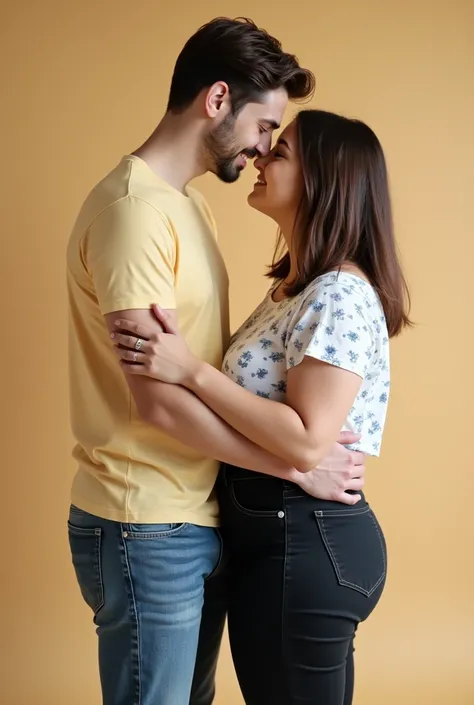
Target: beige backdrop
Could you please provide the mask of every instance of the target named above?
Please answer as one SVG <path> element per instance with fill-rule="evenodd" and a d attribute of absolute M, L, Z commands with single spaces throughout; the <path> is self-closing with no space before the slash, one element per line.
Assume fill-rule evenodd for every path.
<path fill-rule="evenodd" d="M 186 38 L 201 24 L 216 15 L 249 15 L 276 35 L 318 74 L 315 105 L 365 119 L 377 131 L 386 149 L 392 181 L 397 231 L 413 296 L 417 328 L 393 344 L 393 396 L 382 460 L 370 466 L 368 492 L 386 530 L 390 552 L 390 575 L 384 599 L 357 639 L 357 705 L 468 705 L 474 702 L 473 516 L 473 490 L 473 232 L 472 225 L 474 101 L 473 2 L 456 0 L 297 1 L 289 3 L 210 0 L 166 4 L 163 0 L 4 0 L 0 11 L 1 133 L 1 299 L 2 447 L 7 451 L 2 464 L 1 656 L 0 705 L 98 705 L 100 700 L 96 667 L 96 642 L 90 615 L 81 601 L 70 566 L 65 525 L 70 481 L 73 473 L 68 422 L 64 249 L 75 214 L 89 188 L 127 152 L 132 150 L 155 126 L 164 108 L 173 63 Z M 213 205 L 232 282 L 232 318 L 234 326 L 258 301 L 267 286 L 261 274 L 271 255 L 275 227 L 246 206 L 245 197 L 253 178 L 251 167 L 238 184 L 230 188 L 207 176 L 199 184 Z M 241 705 L 226 645 L 220 664 L 218 705 Z"/>

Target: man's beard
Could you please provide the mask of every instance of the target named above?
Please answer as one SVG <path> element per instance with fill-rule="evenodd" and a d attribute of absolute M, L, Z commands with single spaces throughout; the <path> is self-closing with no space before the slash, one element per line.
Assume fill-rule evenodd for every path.
<path fill-rule="evenodd" d="M 256 149 L 246 149 L 238 148 L 234 135 L 235 121 L 236 119 L 234 115 L 228 115 L 216 129 L 205 137 L 205 146 L 207 153 L 214 168 L 212 169 L 218 178 L 225 183 L 234 183 L 239 177 L 243 167 L 235 163 L 238 156 L 243 152 L 249 159 L 258 155 Z"/>

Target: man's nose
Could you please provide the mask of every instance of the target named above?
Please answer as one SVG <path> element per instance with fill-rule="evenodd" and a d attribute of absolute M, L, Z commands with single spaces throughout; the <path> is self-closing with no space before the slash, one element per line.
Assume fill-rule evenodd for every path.
<path fill-rule="evenodd" d="M 266 132 L 266 133 L 262 134 L 259 142 L 256 146 L 256 150 L 258 151 L 260 156 L 264 157 L 268 155 L 271 150 L 271 140 L 272 138 L 270 133 Z"/>
<path fill-rule="evenodd" d="M 271 150 L 269 144 L 268 146 L 261 144 L 260 144 L 256 146 L 256 150 L 258 153 L 258 157 L 263 157 L 268 156 Z"/>

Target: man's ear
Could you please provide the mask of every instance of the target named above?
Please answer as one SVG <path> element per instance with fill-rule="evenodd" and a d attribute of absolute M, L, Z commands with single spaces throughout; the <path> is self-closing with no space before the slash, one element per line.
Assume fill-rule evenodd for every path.
<path fill-rule="evenodd" d="M 231 107 L 229 86 L 225 82 L 219 81 L 210 86 L 205 97 L 205 110 L 208 117 L 214 118 L 220 115 L 226 116 L 230 111 Z"/>

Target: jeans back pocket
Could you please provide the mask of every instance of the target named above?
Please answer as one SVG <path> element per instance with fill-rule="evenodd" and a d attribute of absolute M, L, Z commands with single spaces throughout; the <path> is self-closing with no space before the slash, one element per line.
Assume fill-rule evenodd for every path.
<path fill-rule="evenodd" d="M 386 556 L 385 543 L 381 529 L 372 510 L 367 504 L 362 507 L 355 507 L 318 511 L 314 512 L 322 540 L 326 548 L 334 568 L 339 584 L 353 589 L 369 597 L 384 581 L 386 574 Z"/>
<path fill-rule="evenodd" d="M 98 528 L 92 528 L 75 526 L 69 520 L 68 525 L 68 533 L 73 565 L 82 595 L 86 603 L 96 615 L 104 603 L 104 592 L 101 559 L 102 530 Z"/>

